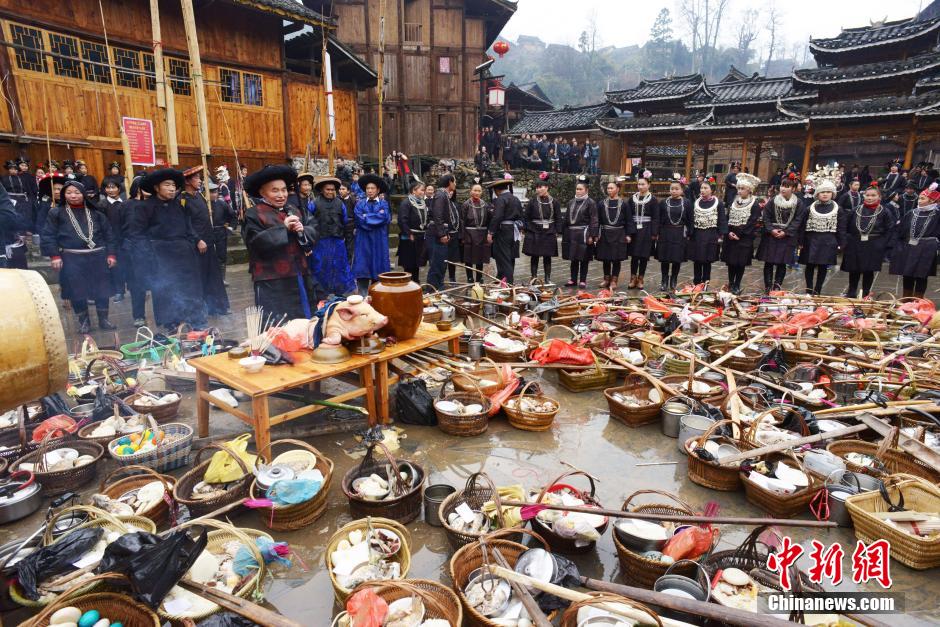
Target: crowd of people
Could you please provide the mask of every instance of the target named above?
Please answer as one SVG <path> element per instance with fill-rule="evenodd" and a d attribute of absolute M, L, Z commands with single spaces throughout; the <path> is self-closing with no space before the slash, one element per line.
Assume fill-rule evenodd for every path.
<path fill-rule="evenodd" d="M 421 283 L 420 270 L 428 265 L 426 283 L 441 290 L 462 265 L 468 282 L 481 281 L 488 262 L 495 261 L 495 278 L 513 283 L 516 258 L 529 256 L 531 274 L 552 282 L 552 259 L 560 256 L 569 263 L 568 288 L 585 288 L 591 261 L 603 263 L 602 287 L 616 289 L 629 259 L 628 289 L 644 289 L 649 259 L 661 262 L 661 291 L 675 290 L 682 264 L 692 262 L 694 284 L 713 284 L 712 267 L 721 260 L 727 265 L 727 289 L 740 294 L 746 268 L 756 259 L 763 262 L 764 291 L 780 290 L 789 268 L 803 264 L 807 291 L 819 295 L 833 266 L 849 274 L 846 295 L 868 297 L 876 274 L 888 260 L 890 273 L 902 277 L 904 296 L 924 295 L 928 276 L 935 276 L 940 220 L 936 171 L 925 162 L 908 173 L 892 163 L 881 178 L 868 178 L 867 169 L 829 167 L 802 178 L 792 167 L 776 173 L 764 200 L 756 195 L 762 181 L 733 163 L 721 194 L 714 177 L 701 173 L 688 182 L 676 175 L 665 198 L 653 196 L 648 170 L 633 179 L 623 176 L 594 191 L 587 175 L 578 175 L 574 197 L 564 207 L 551 195 L 548 171 L 541 172 L 525 204 L 513 193 L 512 175 L 472 184 L 467 201 L 457 202 L 455 175 L 447 172 L 431 185 L 408 175 L 407 194 L 398 207 L 398 264 Z M 81 160 L 33 173 L 25 159 L 7 162 L 7 174 L 0 179 L 0 265 L 26 268 L 26 239 L 36 233 L 41 253 L 48 257 L 83 334 L 91 329 L 89 304 L 95 304 L 99 328 L 110 329 L 109 304 L 129 293 L 135 326 L 146 324 L 146 292 L 151 292 L 154 320 L 170 330 L 183 323 L 202 329 L 210 317 L 229 314 L 225 264 L 229 234 L 239 228 L 247 248 L 255 302 L 276 316 L 311 317 L 323 298 L 368 292 L 370 284 L 391 269 L 388 228 L 393 218 L 388 177 L 364 173 L 339 160 L 334 177 L 300 173 L 289 166 L 267 166 L 251 174 L 243 167 L 234 181 L 222 165 L 209 177 L 200 165 L 183 170 L 164 168 L 136 175 L 128 191 L 118 162 L 99 183 Z"/>
<path fill-rule="evenodd" d="M 502 161 L 504 169 L 525 169 L 576 174 L 581 173 L 595 175 L 600 173 L 601 146 L 596 139 L 592 141 L 585 139 L 579 144 L 578 139 L 558 137 L 551 139 L 546 135 L 524 134 L 518 136 L 505 136 L 498 153 L 490 152 L 495 162 Z M 485 144 L 480 150 L 486 149 Z"/>

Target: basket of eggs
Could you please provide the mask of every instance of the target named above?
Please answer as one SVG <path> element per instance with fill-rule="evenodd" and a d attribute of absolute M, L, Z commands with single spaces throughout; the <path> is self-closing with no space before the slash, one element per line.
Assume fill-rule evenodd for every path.
<path fill-rule="evenodd" d="M 141 432 L 124 435 L 111 441 L 108 446 L 109 455 L 121 466 L 134 465 L 144 466 L 161 473 L 184 466 L 189 463 L 194 436 L 193 428 L 183 423 L 169 423 L 158 425 L 151 419 L 149 428 Z"/>

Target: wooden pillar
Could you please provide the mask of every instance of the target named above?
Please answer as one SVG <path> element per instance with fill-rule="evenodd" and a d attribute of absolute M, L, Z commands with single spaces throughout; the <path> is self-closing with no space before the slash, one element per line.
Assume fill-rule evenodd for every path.
<path fill-rule="evenodd" d="M 709 151 L 710 146 L 708 142 L 705 142 L 703 147 L 704 149 L 703 163 L 702 168 L 702 172 L 707 172 L 708 169 Z"/>
<path fill-rule="evenodd" d="M 383 176 L 384 157 L 384 139 L 383 135 L 384 131 L 383 109 L 384 99 L 384 75 L 385 53 L 385 24 L 386 0 L 380 0 L 379 17 L 380 30 L 379 47 L 378 81 L 377 86 L 378 120 L 378 135 L 377 139 L 378 157 L 377 156 L 378 163 L 376 172 L 379 176 Z"/>
<path fill-rule="evenodd" d="M 690 136 L 687 141 L 687 146 L 685 162 L 685 170 L 684 175 L 687 181 L 690 177 L 691 173 L 693 150 L 693 142 Z"/>
<path fill-rule="evenodd" d="M 801 171 L 801 176 L 805 179 L 806 176 L 810 167 L 810 160 L 813 148 L 814 138 L 813 128 L 808 128 L 805 143 L 803 161 Z"/>
<path fill-rule="evenodd" d="M 759 176 L 759 171 L 758 171 L 760 163 L 762 146 L 762 140 L 758 139 L 756 144 L 755 151 L 754 167 L 751 173 L 755 176 Z"/>
<path fill-rule="evenodd" d="M 912 166 L 913 155 L 916 144 L 917 136 L 916 129 L 917 119 L 913 118 L 911 125 L 912 124 L 908 137 L 904 159 L 903 168 L 909 170 Z"/>
<path fill-rule="evenodd" d="M 14 79 L 9 55 L 7 55 L 5 34 L 2 28 L 0 28 L 0 46 L 2 46 L 2 50 L 0 50 L 0 75 L 7 77 L 2 86 L 3 95 L 7 105 L 8 114 L 13 126 L 12 128 L 15 135 L 20 136 L 25 134 L 22 118 L 20 113 L 21 109 L 19 102 L 19 98 L 16 83 Z"/>
<path fill-rule="evenodd" d="M 630 172 L 629 161 L 629 148 L 628 143 L 626 139 L 621 139 L 621 148 L 620 167 L 620 171 L 625 174 Z"/>
<path fill-rule="evenodd" d="M 646 163 L 647 145 L 645 141 L 642 146 L 641 151 L 640 159 L 643 167 L 646 169 Z"/>
<path fill-rule="evenodd" d="M 197 30 L 192 0 L 181 0 L 183 19 L 190 61 L 192 68 L 192 89 L 196 103 L 197 125 L 199 135 L 201 159 L 205 180 L 209 180 L 208 157 L 211 151 L 210 147 L 203 70 L 197 35 Z M 202 187 L 207 203 L 211 204 L 209 197 L 208 183 Z"/>
<path fill-rule="evenodd" d="M 747 164 L 748 156 L 748 138 L 744 137 L 742 145 L 742 150 L 740 162 L 740 166 L 742 173 Z"/>

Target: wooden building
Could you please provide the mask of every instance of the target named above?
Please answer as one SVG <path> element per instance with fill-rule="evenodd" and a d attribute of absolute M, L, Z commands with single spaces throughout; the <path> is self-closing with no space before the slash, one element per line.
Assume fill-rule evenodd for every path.
<path fill-rule="evenodd" d="M 378 67 L 382 22 L 385 39 L 383 140 L 385 153 L 398 149 L 410 155 L 424 154 L 467 159 L 474 154 L 480 118 L 480 84 L 474 81 L 474 68 L 486 60 L 485 53 L 515 10 L 516 4 L 507 0 L 303 0 L 306 6 L 326 14 L 332 6 L 338 24 L 337 37 L 374 67 Z M 361 153 L 376 155 L 378 141 L 378 103 L 376 90 L 359 91 L 359 137 Z"/>
<path fill-rule="evenodd" d="M 598 129 L 618 142 L 619 164 L 607 171 L 625 171 L 633 159 L 644 158 L 653 147 L 680 148 L 684 158 L 670 164 L 688 177 L 694 169 L 720 173 L 734 160 L 767 181 L 773 170 L 792 162 L 805 173 L 818 163 L 836 161 L 879 167 L 896 158 L 907 168 L 919 161 L 936 161 L 940 143 L 940 17 L 920 17 L 844 30 L 837 37 L 809 41 L 818 68 L 798 70 L 781 77 L 746 76 L 734 69 L 722 80 L 711 85 L 699 74 L 641 81 L 635 88 L 607 92 L 607 102 L 622 112 L 618 118 L 606 116 L 597 120 Z M 513 130 L 525 128 L 526 117 Z"/>
<path fill-rule="evenodd" d="M 0 106 L 0 159 L 27 155 L 34 164 L 52 159 L 85 159 L 91 173 L 100 177 L 109 161 L 120 161 L 119 114 L 112 91 L 116 89 L 120 115 L 153 120 L 158 163 L 167 158 L 167 130 L 157 105 L 150 4 L 147 0 L 102 0 L 103 12 L 110 46 L 106 46 L 98 3 L 78 0 L 33 0 L 0 7 L 0 75 L 5 103 Z M 306 153 L 325 155 L 328 124 L 320 78 L 321 45 L 301 59 L 289 59 L 285 51 L 285 36 L 312 29 L 320 43 L 326 35 L 333 65 L 338 154 L 353 157 L 359 153 L 356 90 L 375 85 L 375 72 L 335 39 L 335 21 L 291 0 L 229 0 L 212 2 L 196 1 L 195 8 L 208 111 L 208 127 L 213 165 L 226 164 L 234 170 L 233 151 L 251 169 Z M 177 0 L 159 0 L 159 11 L 166 77 L 172 90 L 180 164 L 199 163 L 199 144 L 192 79 L 180 4 Z"/>

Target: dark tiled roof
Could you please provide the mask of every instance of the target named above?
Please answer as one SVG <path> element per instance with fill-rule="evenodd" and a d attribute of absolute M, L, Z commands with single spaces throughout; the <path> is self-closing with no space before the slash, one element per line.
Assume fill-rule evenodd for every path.
<path fill-rule="evenodd" d="M 611 104 L 622 105 L 638 104 L 648 102 L 668 100 L 687 97 L 693 94 L 704 85 L 704 80 L 701 74 L 692 74 L 692 75 L 652 80 L 643 80 L 634 88 L 630 89 L 607 92 L 607 99 Z"/>
<path fill-rule="evenodd" d="M 931 92 L 915 96 L 885 96 L 873 98 L 859 98 L 847 100 L 816 103 L 811 104 L 781 103 L 778 107 L 782 112 L 795 117 L 809 117 L 813 119 L 848 119 L 864 117 L 878 117 L 888 115 L 907 115 L 928 109 L 940 103 L 940 93 Z"/>
<path fill-rule="evenodd" d="M 795 70 L 792 77 L 797 81 L 805 83 L 827 85 L 849 82 L 877 80 L 895 77 L 906 74 L 918 74 L 940 67 L 940 52 L 935 51 L 915 56 L 905 60 L 893 60 L 843 67 L 825 67 L 810 69 Z"/>
<path fill-rule="evenodd" d="M 804 118 L 791 116 L 777 110 L 769 111 L 718 114 L 711 116 L 694 127 L 700 129 L 724 129 L 776 127 L 785 126 L 797 126 L 805 124 L 808 120 Z"/>
<path fill-rule="evenodd" d="M 836 37 L 824 39 L 810 39 L 810 49 L 815 50 L 836 52 L 896 43 L 922 36 L 936 30 L 940 25 L 940 18 L 923 21 L 916 21 L 916 17 L 892 22 L 887 22 L 882 25 L 845 29 Z"/>
<path fill-rule="evenodd" d="M 526 112 L 522 118 L 510 129 L 509 134 L 538 133 L 546 133 L 583 130 L 597 127 L 595 121 L 609 115 L 613 112 L 613 108 L 608 102 L 594 105 L 574 108 L 568 107 L 552 111 L 536 112 Z"/>
<path fill-rule="evenodd" d="M 610 132 L 621 133 L 641 132 L 658 130 L 677 129 L 681 130 L 693 125 L 702 123 L 711 116 L 712 112 L 694 112 L 690 114 L 662 114 L 642 116 L 626 117 L 598 120 L 597 124 L 602 129 Z"/>
<path fill-rule="evenodd" d="M 540 111 L 554 109 L 554 105 L 551 102 L 544 94 L 536 83 L 530 83 L 523 85 L 517 85 L 511 82 L 507 89 L 507 97 L 509 92 L 515 91 L 521 95 L 516 98 L 522 102 L 522 108 L 536 110 Z"/>
<path fill-rule="evenodd" d="M 729 82 L 733 82 L 748 79 L 748 75 L 738 69 L 732 64 L 729 69 L 728 74 L 718 82 L 724 83 Z"/>
<path fill-rule="evenodd" d="M 337 20 L 325 16 L 318 12 L 313 10 L 294 0 L 232 0 L 233 4 L 251 7 L 264 12 L 279 15 L 286 19 L 316 26 L 320 25 L 335 26 Z"/>
<path fill-rule="evenodd" d="M 814 90 L 800 89 L 794 89 L 791 77 L 777 77 L 769 78 L 754 76 L 744 80 L 706 85 L 705 90 L 687 101 L 686 105 L 691 108 L 695 108 L 763 103 L 775 103 L 778 99 L 791 100 L 812 98 L 817 95 Z"/>
<path fill-rule="evenodd" d="M 915 83 L 915 89 L 918 93 L 939 87 L 940 87 L 940 71 L 922 77 Z"/>

